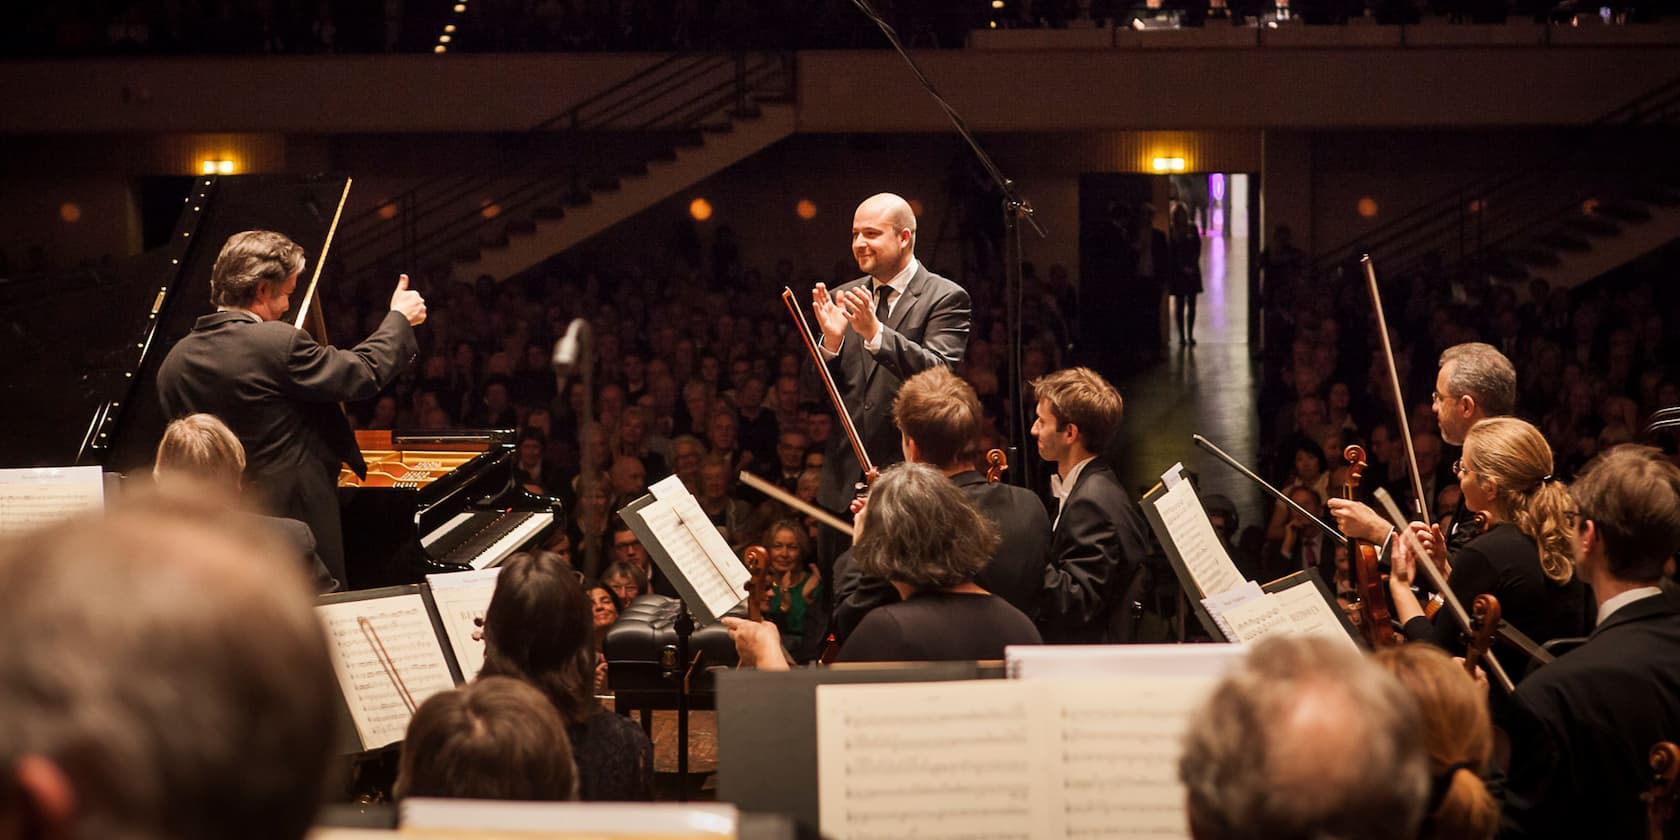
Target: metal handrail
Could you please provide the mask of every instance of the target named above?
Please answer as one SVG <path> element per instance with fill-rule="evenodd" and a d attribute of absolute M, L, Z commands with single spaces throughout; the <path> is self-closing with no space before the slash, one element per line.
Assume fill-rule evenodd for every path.
<path fill-rule="evenodd" d="M 356 272 L 395 256 L 410 264 L 421 257 L 456 251 L 468 240 L 476 245 L 485 227 L 505 224 L 510 215 L 582 187 L 582 168 L 575 164 L 559 172 L 549 159 L 524 147 L 540 142 L 546 144 L 599 131 L 690 132 L 701 129 L 710 118 L 761 95 L 793 95 L 793 61 L 783 53 L 674 55 L 534 126 L 515 139 L 506 151 L 486 158 L 469 173 L 430 179 L 351 219 L 346 225 L 347 246 L 340 250 L 347 267 Z M 462 208 L 474 192 L 487 192 L 502 212 L 486 219 L 477 208 Z M 388 204 L 396 204 L 398 219 L 379 217 Z M 515 181 L 511 187 L 496 186 L 503 181 Z"/>
<path fill-rule="evenodd" d="M 1420 247 L 1433 251 L 1437 226 L 1457 226 L 1463 224 L 1471 202 L 1479 199 L 1484 205 L 1476 221 L 1485 226 L 1490 213 L 1504 212 L 1493 209 L 1514 206 L 1503 200 L 1511 191 L 1520 192 L 1542 186 L 1555 169 L 1497 173 L 1453 188 L 1425 202 L 1368 233 L 1323 250 L 1310 266 L 1311 276 L 1325 276 L 1360 253 L 1370 253 L 1383 257 L 1390 273 L 1405 266 L 1395 264 L 1393 252 Z M 1586 129 L 1668 124 L 1680 119 L 1680 77 L 1676 77 L 1601 115 L 1587 125 Z M 1590 144 L 1549 161 L 1554 165 L 1579 160 L 1594 151 Z M 1489 246 L 1484 243 L 1477 251 Z"/>

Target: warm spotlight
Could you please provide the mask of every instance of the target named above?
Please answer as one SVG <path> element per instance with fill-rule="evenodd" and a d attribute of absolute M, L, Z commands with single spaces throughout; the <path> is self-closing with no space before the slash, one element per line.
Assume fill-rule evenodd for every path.
<path fill-rule="evenodd" d="M 210 175 L 219 174 L 224 175 L 233 174 L 234 170 L 234 163 L 230 160 L 222 160 L 206 159 L 201 162 L 201 170 L 202 174 Z"/>
<path fill-rule="evenodd" d="M 443 31 L 446 33 L 454 33 L 456 30 L 456 24 L 445 24 Z"/>
<path fill-rule="evenodd" d="M 1185 172 L 1186 164 L 1184 157 L 1171 157 L 1160 156 L 1152 158 L 1151 165 L 1152 169 L 1157 172 Z"/>
<path fill-rule="evenodd" d="M 500 215 L 502 209 L 496 204 L 493 203 L 483 206 L 480 212 L 482 217 L 486 219 L 493 219 Z"/>
<path fill-rule="evenodd" d="M 396 218 L 399 212 L 396 203 L 388 202 L 381 205 L 378 209 L 377 213 L 379 218 L 386 221 Z"/>
<path fill-rule="evenodd" d="M 1372 198 L 1367 196 L 1359 199 L 1356 206 L 1357 211 L 1360 216 L 1368 219 L 1377 217 L 1379 213 L 1379 204 Z"/>
<path fill-rule="evenodd" d="M 806 220 L 812 220 L 817 214 L 817 208 L 815 204 L 808 199 L 801 199 L 796 203 L 795 212 L 799 219 Z"/>
<path fill-rule="evenodd" d="M 711 218 L 713 214 L 713 207 L 707 199 L 703 198 L 694 198 L 689 205 L 689 213 L 694 220 L 699 221 L 705 221 Z"/>
<path fill-rule="evenodd" d="M 82 211 L 78 204 L 71 202 L 64 202 L 59 209 L 59 215 L 62 221 L 69 223 L 76 223 L 82 218 Z"/>
<path fill-rule="evenodd" d="M 447 52 L 448 47 L 442 44 L 437 44 L 439 45 L 434 46 L 434 54 L 443 54 Z"/>
<path fill-rule="evenodd" d="M 446 44 L 451 42 L 453 36 L 446 34 L 440 35 L 438 39 L 441 44 Z"/>

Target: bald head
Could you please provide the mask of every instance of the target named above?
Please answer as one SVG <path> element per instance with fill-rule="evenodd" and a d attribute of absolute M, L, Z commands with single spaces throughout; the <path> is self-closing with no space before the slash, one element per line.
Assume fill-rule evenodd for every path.
<path fill-rule="evenodd" d="M 915 239 L 916 219 L 911 207 L 902 197 L 889 193 L 879 193 L 863 201 L 856 210 L 852 229 L 852 249 L 861 271 L 883 282 L 889 281 L 905 267 L 911 258 Z"/>

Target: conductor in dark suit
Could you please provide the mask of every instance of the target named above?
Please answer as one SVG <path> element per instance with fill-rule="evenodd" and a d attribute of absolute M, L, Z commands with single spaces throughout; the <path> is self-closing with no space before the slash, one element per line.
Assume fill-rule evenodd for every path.
<path fill-rule="evenodd" d="M 1081 367 L 1054 372 L 1031 383 L 1038 406 L 1032 431 L 1042 458 L 1057 465 L 1051 491 L 1057 499 L 1048 566 L 1044 575 L 1037 617 L 1040 632 L 1047 643 L 1103 643 L 1129 640 L 1124 594 L 1148 552 L 1141 512 L 1108 463 L 1100 456 L 1117 432 L 1123 415 L 1123 402 L 1117 390 L 1093 370 Z"/>
<path fill-rule="evenodd" d="M 888 412 L 903 381 L 929 367 L 956 367 L 965 354 L 971 323 L 971 303 L 968 293 L 956 284 L 927 270 L 913 256 L 917 222 L 908 202 L 896 195 L 881 193 L 864 200 L 856 210 L 850 238 L 854 257 L 865 276 L 830 291 L 820 282 L 813 291 L 813 311 L 820 334 L 819 348 L 867 452 L 878 468 L 900 461 L 899 436 Z M 832 437 L 822 470 L 818 502 L 831 510 L 846 516 L 863 470 L 845 435 Z M 824 539 L 818 559 L 825 578 L 831 579 L 833 559 L 840 549 L 831 536 Z"/>
<path fill-rule="evenodd" d="M 1645 806 L 1640 797 L 1652 780 L 1647 754 L 1658 741 L 1680 741 L 1680 613 L 1659 587 L 1665 561 L 1680 550 L 1680 471 L 1655 448 L 1623 444 L 1597 458 L 1570 488 L 1577 507 L 1574 544 L 1577 573 L 1590 585 L 1598 602 L 1598 624 L 1584 643 L 1530 674 L 1517 687 L 1505 725 L 1512 749 L 1500 837 L 1645 837 Z"/>
<path fill-rule="evenodd" d="M 935 367 L 907 379 L 894 401 L 891 413 L 901 432 L 901 448 L 905 460 L 929 464 L 944 473 L 997 529 L 1000 543 L 974 580 L 981 588 L 1004 599 L 1030 617 L 1042 589 L 1050 540 L 1050 522 L 1042 502 L 1029 490 L 1001 482 L 992 482 L 975 468 L 976 445 L 980 437 L 982 409 L 972 386 L 943 367 Z M 899 593 L 886 579 L 864 576 L 847 552 L 836 562 L 835 632 L 842 642 L 872 608 L 900 601 Z"/>
<path fill-rule="evenodd" d="M 418 353 L 413 327 L 426 319 L 425 302 L 402 275 L 391 300 L 391 310 L 371 336 L 349 351 L 319 344 L 302 330 L 279 320 L 286 311 L 306 259 L 302 248 L 277 232 L 248 230 L 228 238 L 211 271 L 211 298 L 219 311 L 199 318 L 191 332 L 172 348 L 158 371 L 159 398 L 168 418 L 204 412 L 219 417 L 239 439 L 247 455 L 246 481 L 269 514 L 302 520 L 314 531 L 322 561 L 335 579 L 346 581 L 339 508 L 335 488 L 341 462 L 363 477 L 367 468 L 339 403 L 370 398 L 392 382 Z"/>

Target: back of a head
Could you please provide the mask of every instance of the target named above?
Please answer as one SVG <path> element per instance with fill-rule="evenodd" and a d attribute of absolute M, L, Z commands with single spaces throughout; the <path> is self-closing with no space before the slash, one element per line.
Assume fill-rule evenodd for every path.
<path fill-rule="evenodd" d="M 980 435 L 982 411 L 978 398 L 970 385 L 944 366 L 935 366 L 905 380 L 893 402 L 892 415 L 902 433 L 914 442 L 924 461 L 942 469 L 950 467 L 972 452 Z"/>
<path fill-rule="evenodd" d="M 165 429 L 156 452 L 153 474 L 159 486 L 169 490 L 176 488 L 212 488 L 237 493 L 246 462 L 244 449 L 239 440 L 221 420 L 210 414 L 196 413 L 171 421 Z"/>
<path fill-rule="evenodd" d="M 1053 415 L 1063 425 L 1071 423 L 1077 426 L 1088 452 L 1101 453 L 1119 429 L 1123 416 L 1123 402 L 1117 390 L 1099 374 L 1089 368 L 1075 367 L 1054 372 L 1029 383 L 1035 399 L 1048 402 Z"/>
<path fill-rule="evenodd" d="M 929 465 L 903 462 L 884 470 L 871 489 L 863 530 L 852 550 L 860 567 L 866 574 L 923 588 L 939 589 L 958 585 L 974 578 L 996 549 L 999 538 L 995 527 L 947 477 Z"/>
<path fill-rule="evenodd" d="M 1664 563 L 1680 549 L 1680 470 L 1655 447 L 1624 444 L 1605 451 L 1589 463 L 1570 488 L 1581 518 L 1592 522 L 1599 538 L 1603 541 L 1608 559 L 1607 573 L 1621 581 L 1653 586 L 1662 576 Z"/>
<path fill-rule="evenodd" d="M 1567 583 L 1574 575 L 1573 534 L 1567 521 L 1574 504 L 1568 488 L 1553 476 L 1554 460 L 1550 446 L 1539 429 L 1523 420 L 1513 417 L 1492 417 L 1477 421 L 1466 433 L 1461 465 L 1474 473 L 1473 480 L 1490 480 L 1497 489 L 1498 504 L 1506 508 L 1511 521 L 1537 542 L 1542 570 L 1550 579 Z"/>
<path fill-rule="evenodd" d="M 524 553 L 515 553 L 504 562 L 484 622 L 485 659 L 481 676 L 506 676 L 524 680 L 542 691 L 569 725 L 583 722 L 591 714 L 594 659 L 591 607 L 575 571 L 564 562 Z"/>
<path fill-rule="evenodd" d="M 115 514 L 76 520 L 0 544 L 0 633 L 13 641 L 0 649 L 0 767 L 12 768 L 24 756 L 37 756 L 59 767 L 74 795 L 73 836 L 109 838 L 298 838 L 307 831 L 320 799 L 334 731 L 336 696 L 332 669 L 307 582 L 287 556 L 258 533 L 241 533 L 211 512 L 159 500 L 131 499 Z"/>
<path fill-rule="evenodd" d="M 236 233 L 227 240 L 212 267 L 211 284 L 212 303 L 218 306 L 244 307 L 255 301 L 259 282 L 279 284 L 292 275 L 300 273 L 306 261 L 303 249 L 284 235 L 271 231 L 254 230 Z"/>
<path fill-rule="evenodd" d="M 1416 701 L 1423 719 L 1425 748 L 1429 758 L 1433 783 L 1423 839 L 1486 840 L 1498 829 L 1499 805 L 1479 777 L 1487 767 L 1493 751 L 1493 730 L 1485 696 L 1462 666 L 1444 651 L 1430 644 L 1411 644 L 1383 649 L 1372 657 L 1377 665 L 1395 676 Z"/>
<path fill-rule="evenodd" d="M 1505 416 L 1514 413 L 1516 397 L 1516 374 L 1511 361 L 1495 347 L 1481 342 L 1470 342 L 1452 346 L 1443 351 L 1439 361 L 1442 368 L 1448 368 L 1448 397 L 1467 395 L 1473 397 L 1483 417 Z"/>
<path fill-rule="evenodd" d="M 1428 793 L 1429 777 L 1417 705 L 1396 680 L 1353 650 L 1322 639 L 1294 638 L 1263 642 L 1217 688 L 1189 723 L 1178 775 L 1186 787 L 1191 833 L 1199 840 L 1307 840 L 1311 838 L 1369 838 L 1373 840 L 1412 840 L 1421 822 Z"/>
<path fill-rule="evenodd" d="M 577 798 L 577 773 L 564 723 L 548 699 L 533 686 L 510 677 L 485 677 L 461 688 L 433 695 L 420 706 L 410 723 L 403 746 L 395 792 L 398 798 L 429 797 L 541 801 L 565 801 Z"/>

